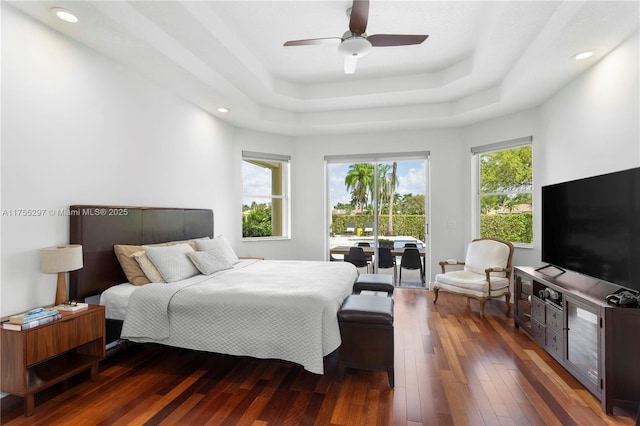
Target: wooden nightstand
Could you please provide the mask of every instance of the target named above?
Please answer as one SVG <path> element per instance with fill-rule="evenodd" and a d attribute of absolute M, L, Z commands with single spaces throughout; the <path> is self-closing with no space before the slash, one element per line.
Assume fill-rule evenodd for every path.
<path fill-rule="evenodd" d="M 0 329 L 2 350 L 0 356 L 1 367 L 0 374 L 0 391 L 23 397 L 25 416 L 30 416 L 34 409 L 34 394 L 90 368 L 92 381 L 98 380 L 98 364 L 105 356 L 105 307 L 98 305 L 90 305 L 87 309 L 75 312 L 62 312 L 62 318 L 47 324 L 23 331 Z"/>

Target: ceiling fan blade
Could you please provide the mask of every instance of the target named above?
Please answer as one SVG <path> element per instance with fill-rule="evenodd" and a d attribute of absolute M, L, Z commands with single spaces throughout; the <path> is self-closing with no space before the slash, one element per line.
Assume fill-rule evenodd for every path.
<path fill-rule="evenodd" d="M 411 35 L 389 34 L 376 34 L 376 35 L 367 36 L 367 40 L 375 47 L 395 46 L 414 45 L 420 44 L 427 39 L 428 35 Z"/>
<path fill-rule="evenodd" d="M 366 30 L 369 12 L 369 0 L 354 0 L 352 5 L 350 19 L 349 28 L 352 33 L 359 34 L 363 34 Z"/>
<path fill-rule="evenodd" d="M 344 66 L 344 70 L 345 74 L 354 74 L 357 64 L 358 60 L 358 56 L 345 56 Z"/>
<path fill-rule="evenodd" d="M 329 37 L 327 38 L 318 38 L 312 39 L 294 40 L 288 41 L 284 43 L 284 46 L 292 46 L 315 45 L 336 45 L 340 43 L 341 39 L 340 37 Z"/>

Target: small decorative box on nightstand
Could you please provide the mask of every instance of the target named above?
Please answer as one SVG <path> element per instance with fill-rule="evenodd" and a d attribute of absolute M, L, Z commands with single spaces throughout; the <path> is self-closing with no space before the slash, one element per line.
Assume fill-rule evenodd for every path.
<path fill-rule="evenodd" d="M 20 331 L 0 329 L 2 350 L 0 360 L 1 365 L 0 376 L 0 391 L 24 397 L 25 416 L 30 416 L 34 409 L 34 394 L 90 368 L 92 382 L 98 379 L 98 364 L 105 356 L 105 307 L 98 305 L 89 305 L 87 309 L 75 312 L 61 312 L 63 318 L 34 328 Z"/>

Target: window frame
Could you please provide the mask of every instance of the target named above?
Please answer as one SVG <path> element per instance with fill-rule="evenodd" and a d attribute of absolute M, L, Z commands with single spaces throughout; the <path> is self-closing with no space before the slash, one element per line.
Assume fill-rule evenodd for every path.
<path fill-rule="evenodd" d="M 481 238 L 481 218 L 482 214 L 481 203 L 482 198 L 491 196 L 502 195 L 506 196 L 513 195 L 529 194 L 531 201 L 531 213 L 532 227 L 535 222 L 535 212 L 533 206 L 534 201 L 533 168 L 533 158 L 532 161 L 531 184 L 528 190 L 509 190 L 487 193 L 481 193 L 481 158 L 483 154 L 486 154 L 529 146 L 533 151 L 533 137 L 529 136 L 470 148 L 471 149 L 472 159 L 472 175 L 475 179 L 473 194 L 474 198 L 473 203 L 474 216 L 473 227 L 473 234 L 477 238 Z M 529 243 L 509 241 L 516 247 L 523 248 L 533 248 L 535 243 L 535 231 L 532 234 L 532 241 Z"/>
<path fill-rule="evenodd" d="M 253 199 L 264 200 L 271 205 L 272 219 L 272 231 L 277 230 L 281 235 L 258 236 L 244 237 L 244 228 L 241 227 L 242 241 L 291 240 L 291 187 L 290 183 L 291 167 L 291 156 L 285 155 L 248 151 L 242 151 L 241 161 L 242 187 L 241 205 L 245 206 L 245 200 L 249 198 Z M 272 188 L 271 193 L 253 192 L 247 192 L 245 185 L 245 162 L 260 167 L 263 162 L 265 169 L 269 163 L 277 163 L 282 166 L 278 169 L 272 168 Z M 274 189 L 274 181 L 279 182 L 278 189 Z M 276 208 L 276 200 L 280 201 L 280 209 Z M 276 225 L 273 224 L 278 216 L 279 219 Z M 241 213 L 244 217 L 244 208 Z"/>

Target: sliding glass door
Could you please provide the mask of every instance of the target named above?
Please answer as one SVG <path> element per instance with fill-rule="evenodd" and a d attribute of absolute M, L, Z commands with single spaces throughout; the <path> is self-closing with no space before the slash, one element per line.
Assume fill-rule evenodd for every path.
<path fill-rule="evenodd" d="M 327 217 L 329 233 L 328 238 L 329 252 L 333 260 L 343 260 L 349 247 L 359 245 L 372 248 L 374 253 L 370 258 L 369 271 L 379 273 L 393 273 L 393 268 L 386 268 L 378 262 L 378 247 L 401 249 L 407 244 L 415 244 L 426 257 L 424 265 L 428 265 L 428 209 L 427 178 L 428 152 L 406 154 L 357 156 L 338 156 L 326 157 L 327 191 L 328 208 Z M 422 285 L 419 273 L 403 272 L 403 285 Z M 400 256 L 396 256 L 397 269 L 400 265 Z"/>

